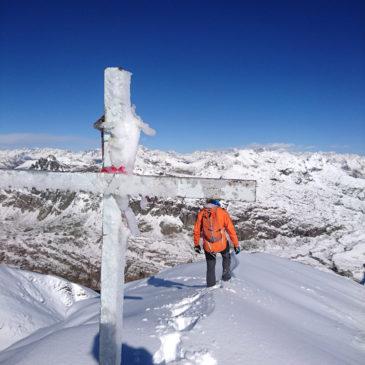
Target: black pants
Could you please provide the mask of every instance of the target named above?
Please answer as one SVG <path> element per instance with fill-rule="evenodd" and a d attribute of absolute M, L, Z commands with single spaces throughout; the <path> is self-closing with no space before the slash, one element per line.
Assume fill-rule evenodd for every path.
<path fill-rule="evenodd" d="M 216 263 L 216 253 L 212 253 L 205 251 L 205 255 L 207 264 L 207 272 L 206 276 L 207 284 L 208 287 L 214 286 L 216 283 L 215 267 Z M 230 280 L 231 276 L 230 269 L 230 264 L 231 260 L 229 244 L 227 242 L 227 246 L 226 249 L 220 252 L 219 252 L 222 256 L 222 265 L 223 267 L 222 280 L 226 281 Z"/>

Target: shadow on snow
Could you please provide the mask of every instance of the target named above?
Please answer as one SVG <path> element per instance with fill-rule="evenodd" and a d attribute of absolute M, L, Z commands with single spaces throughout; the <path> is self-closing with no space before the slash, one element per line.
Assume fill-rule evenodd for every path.
<path fill-rule="evenodd" d="M 188 285 L 181 283 L 168 280 L 160 278 L 154 277 L 156 276 L 152 276 L 147 280 L 147 284 L 150 285 L 157 287 L 165 287 L 169 288 L 173 287 L 178 289 L 182 289 L 183 287 L 194 288 L 203 288 L 207 286 L 205 285 Z"/>
<path fill-rule="evenodd" d="M 122 346 L 122 358 L 121 363 L 124 365 L 153 365 L 153 359 L 152 354 L 145 349 L 141 347 L 142 348 L 135 348 L 123 343 Z M 96 334 L 94 341 L 92 351 L 94 357 L 99 363 L 99 334 Z"/>

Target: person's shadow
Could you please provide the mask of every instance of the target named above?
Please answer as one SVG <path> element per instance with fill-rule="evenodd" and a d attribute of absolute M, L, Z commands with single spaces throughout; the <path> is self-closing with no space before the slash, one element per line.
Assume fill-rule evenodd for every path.
<path fill-rule="evenodd" d="M 174 287 L 172 288 L 182 289 L 183 287 L 192 288 L 203 288 L 207 286 L 205 285 L 188 285 L 181 283 L 176 282 L 153 276 L 152 276 L 147 280 L 147 284 L 152 286 L 159 287 L 165 287 L 169 288 Z"/>
<path fill-rule="evenodd" d="M 152 354 L 145 349 L 141 347 L 142 348 L 134 348 L 128 345 L 123 343 L 122 346 L 122 358 L 121 363 L 124 365 L 153 365 L 153 359 Z M 96 334 L 94 341 L 92 351 L 94 357 L 99 363 L 99 334 Z"/>

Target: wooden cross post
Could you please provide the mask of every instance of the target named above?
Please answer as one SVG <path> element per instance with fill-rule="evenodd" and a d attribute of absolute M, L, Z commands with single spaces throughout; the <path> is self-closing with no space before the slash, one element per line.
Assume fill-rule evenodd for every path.
<path fill-rule="evenodd" d="M 128 208 L 128 195 L 154 196 L 163 198 L 174 197 L 200 199 L 212 197 L 218 197 L 227 201 L 237 201 L 254 202 L 256 195 L 256 182 L 252 180 L 237 180 L 152 176 L 124 174 L 74 173 L 31 171 L 0 170 L 0 189 L 7 189 L 36 188 L 40 190 L 57 190 L 80 191 L 103 194 L 103 234 L 101 280 L 101 310 L 99 340 L 99 361 L 101 365 L 121 365 L 124 277 L 125 260 L 129 231 L 122 216 Z M 129 112 L 130 105 L 129 94 L 129 83 L 120 83 L 121 79 L 125 78 L 125 70 L 115 68 L 106 70 L 105 93 L 113 97 L 105 98 L 105 122 L 108 123 L 108 119 L 120 115 L 119 123 L 125 126 L 124 130 L 127 134 L 130 127 L 125 119 Z M 130 156 L 126 156 L 128 167 L 132 168 Z M 120 107 L 121 113 L 115 113 L 115 105 Z M 132 144 L 136 142 L 135 133 L 130 139 Z M 106 145 L 104 149 L 106 154 L 110 146 Z M 125 90 L 117 90 L 122 86 Z"/>

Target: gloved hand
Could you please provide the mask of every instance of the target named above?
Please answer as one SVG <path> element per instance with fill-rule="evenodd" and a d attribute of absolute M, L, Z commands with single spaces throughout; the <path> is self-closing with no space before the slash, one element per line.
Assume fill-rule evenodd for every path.
<path fill-rule="evenodd" d="M 234 250 L 236 255 L 240 253 L 241 249 L 239 246 L 238 247 L 234 247 Z"/>
<path fill-rule="evenodd" d="M 194 246 L 194 251 L 199 254 L 200 252 L 201 254 L 201 247 L 199 246 Z"/>

